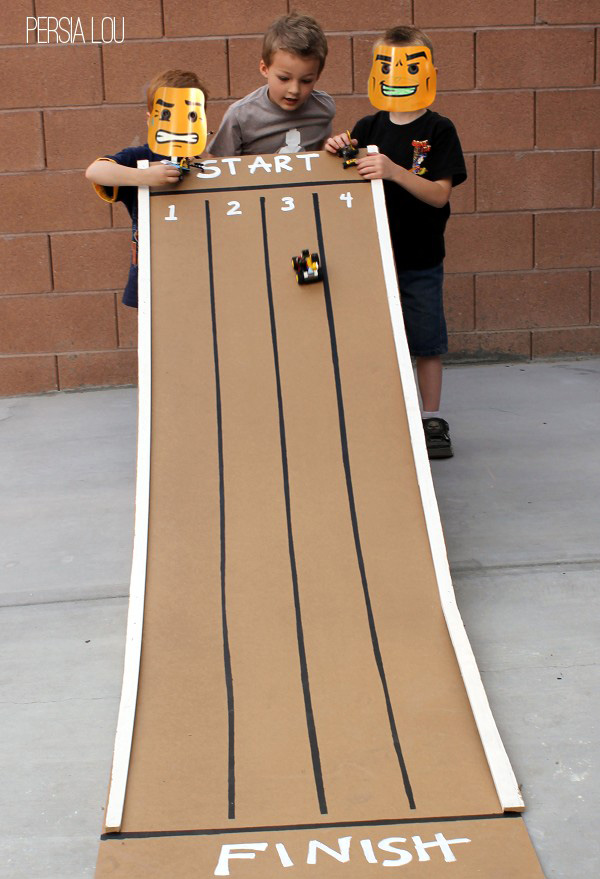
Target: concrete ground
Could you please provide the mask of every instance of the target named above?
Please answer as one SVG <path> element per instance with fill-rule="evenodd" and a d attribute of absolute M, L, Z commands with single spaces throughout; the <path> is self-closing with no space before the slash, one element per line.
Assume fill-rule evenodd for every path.
<path fill-rule="evenodd" d="M 600 458 L 597 445 L 600 423 L 600 360 L 450 367 L 445 374 L 445 414 L 451 424 L 456 457 L 434 463 L 433 472 L 458 600 L 499 727 L 526 800 L 525 820 L 548 879 L 578 879 L 600 875 L 600 836 L 596 830 L 600 805 L 598 721 L 600 714 L 600 588 L 599 584 Z M 131 388 L 0 400 L 0 826 L 0 878 L 5 879 L 79 879 L 93 875 L 108 779 L 120 690 L 131 551 L 135 470 L 136 392 Z"/>

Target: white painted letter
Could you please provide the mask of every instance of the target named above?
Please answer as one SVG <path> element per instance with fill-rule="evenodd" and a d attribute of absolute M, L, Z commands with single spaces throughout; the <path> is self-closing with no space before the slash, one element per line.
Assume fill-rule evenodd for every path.
<path fill-rule="evenodd" d="M 254 174 L 257 169 L 260 168 L 270 173 L 272 168 L 271 164 L 266 162 L 260 155 L 255 158 L 253 163 L 249 167 L 250 174 Z"/>
<path fill-rule="evenodd" d="M 236 170 L 234 164 L 241 162 L 241 158 L 237 157 L 230 158 L 223 158 L 222 161 L 228 164 L 231 175 L 234 176 L 236 175 Z"/>
<path fill-rule="evenodd" d="M 268 847 L 268 843 L 264 843 L 234 844 L 225 844 L 221 846 L 221 852 L 214 875 L 221 876 L 229 876 L 229 860 L 232 858 L 245 859 L 255 859 L 254 851 L 264 851 Z"/>
<path fill-rule="evenodd" d="M 427 861 L 432 860 L 426 850 L 433 847 L 438 847 L 442 850 L 445 862 L 454 862 L 456 859 L 449 845 L 463 843 L 468 843 L 472 840 L 465 838 L 446 840 L 442 833 L 435 833 L 435 841 L 424 844 L 420 836 L 413 836 L 412 839 L 418 854 L 419 861 Z"/>
<path fill-rule="evenodd" d="M 281 862 L 284 867 L 293 867 L 294 865 L 283 843 L 276 843 L 275 846 Z"/>
<path fill-rule="evenodd" d="M 221 168 L 218 167 L 218 159 L 207 159 L 202 161 L 204 171 L 197 174 L 198 178 L 212 178 L 217 177 L 221 175 Z"/>
<path fill-rule="evenodd" d="M 292 171 L 291 160 L 289 155 L 278 155 L 280 154 L 274 156 L 275 170 L 278 174 L 284 169 L 288 171 Z"/>
<path fill-rule="evenodd" d="M 316 854 L 318 849 L 322 849 L 321 850 L 342 863 L 348 862 L 350 857 L 350 848 L 351 836 L 338 838 L 339 852 L 316 840 L 311 840 L 308 847 L 307 864 L 316 864 Z"/>
<path fill-rule="evenodd" d="M 362 848 L 366 859 L 368 863 L 378 863 L 374 853 L 372 844 L 370 839 L 364 839 L 359 842 Z"/>
<path fill-rule="evenodd" d="M 387 867 L 404 865 L 412 861 L 412 854 L 409 852 L 403 849 L 396 848 L 393 843 L 407 842 L 405 838 L 390 837 L 380 841 L 377 846 L 382 850 L 396 854 L 400 856 L 397 860 L 383 860 L 383 866 Z"/>
<path fill-rule="evenodd" d="M 311 159 L 315 158 L 319 158 L 319 153 L 305 154 L 298 153 L 296 154 L 297 158 L 305 160 L 306 170 L 312 170 L 311 163 Z"/>

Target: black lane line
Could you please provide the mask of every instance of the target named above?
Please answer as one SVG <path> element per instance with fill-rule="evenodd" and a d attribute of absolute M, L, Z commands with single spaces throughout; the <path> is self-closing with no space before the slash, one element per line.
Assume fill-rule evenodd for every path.
<path fill-rule="evenodd" d="M 228 818 L 235 819 L 235 762 L 234 735 L 235 729 L 233 680 L 227 618 L 226 591 L 226 560 L 224 467 L 222 411 L 217 328 L 210 208 L 209 201 L 205 200 L 208 259 L 215 379 L 218 444 L 220 514 L 220 566 L 221 590 L 222 629 L 228 716 Z"/>
<path fill-rule="evenodd" d="M 517 812 L 505 812 L 505 813 L 435 817 L 420 817 L 364 821 L 265 826 L 184 830 L 152 831 L 134 831 L 110 834 L 106 832 L 99 837 L 103 841 L 165 837 L 194 836 L 209 836 L 236 833 L 280 832 L 304 830 L 315 830 L 331 828 L 362 827 L 388 827 L 394 825 L 409 825 L 453 823 L 467 821 L 508 820 L 522 818 L 521 814 Z"/>
<path fill-rule="evenodd" d="M 266 280 L 276 380 L 282 464 L 290 561 L 292 578 L 297 637 L 305 710 L 314 776 L 320 810 L 321 814 L 327 814 L 327 808 L 316 729 L 313 712 L 303 630 L 291 515 L 291 507 L 287 451 L 282 393 L 278 349 L 276 323 L 272 288 L 267 233 L 265 200 L 262 196 L 260 200 Z"/>
<path fill-rule="evenodd" d="M 315 181 L 308 182 L 264 184 L 240 186 L 233 185 L 229 187 L 207 188 L 199 188 L 184 190 L 163 190 L 150 192 L 150 197 L 157 197 L 169 195 L 188 195 L 202 193 L 250 191 L 257 190 L 266 190 L 282 188 L 294 188 L 310 186 L 314 187 Z M 350 185 L 371 183 L 370 181 L 362 179 L 349 179 L 346 180 L 319 181 L 318 186 L 339 185 L 346 186 Z"/>
<path fill-rule="evenodd" d="M 332 303 L 327 270 L 327 261 L 324 244 L 318 194 L 313 192 L 313 202 L 319 254 L 324 271 L 323 281 L 324 285 L 324 294 L 330 338 L 333 367 L 335 379 L 342 453 L 355 547 L 364 596 L 373 650 L 384 694 L 392 740 L 401 771 L 406 794 L 411 810 L 416 808 L 412 788 L 400 743 L 375 624 L 361 543 L 353 489 L 341 378 Z"/>

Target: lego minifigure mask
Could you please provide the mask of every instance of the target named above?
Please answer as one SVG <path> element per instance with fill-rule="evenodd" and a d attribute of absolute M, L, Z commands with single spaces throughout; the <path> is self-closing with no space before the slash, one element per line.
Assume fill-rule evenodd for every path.
<path fill-rule="evenodd" d="M 155 92 L 152 112 L 148 114 L 148 145 L 153 152 L 170 157 L 192 157 L 200 155 L 205 148 L 207 137 L 207 128 L 205 112 L 205 98 L 203 92 L 195 87 L 161 87 Z"/>
<path fill-rule="evenodd" d="M 412 111 L 426 108 L 433 103 L 436 93 L 436 73 L 430 49 L 423 45 L 397 47 L 397 46 L 378 45 L 375 49 L 369 81 L 368 96 L 372 105 L 378 109 L 394 112 Z"/>

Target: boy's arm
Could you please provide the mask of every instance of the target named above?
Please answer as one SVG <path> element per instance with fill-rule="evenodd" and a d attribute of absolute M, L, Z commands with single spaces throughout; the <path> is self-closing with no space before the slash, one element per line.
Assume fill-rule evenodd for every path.
<path fill-rule="evenodd" d="M 86 170 L 85 175 L 97 188 L 114 187 L 115 190 L 111 199 L 106 199 L 112 201 L 116 200 L 116 191 L 119 186 L 159 186 L 177 183 L 180 178 L 180 173 L 178 169 L 160 162 L 151 164 L 147 169 L 140 169 L 119 164 L 112 159 L 106 158 L 98 158 Z M 105 198 L 105 194 L 98 192 Z"/>
<path fill-rule="evenodd" d="M 387 179 L 401 186 L 415 197 L 431 206 L 438 208 L 444 207 L 449 200 L 452 189 L 452 178 L 448 177 L 433 181 L 417 175 L 395 163 L 383 154 L 379 153 L 363 157 L 357 161 L 356 166 L 360 174 L 367 180 L 382 179 Z"/>

